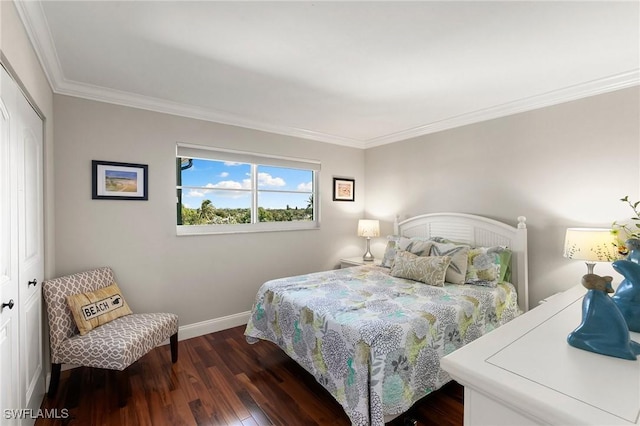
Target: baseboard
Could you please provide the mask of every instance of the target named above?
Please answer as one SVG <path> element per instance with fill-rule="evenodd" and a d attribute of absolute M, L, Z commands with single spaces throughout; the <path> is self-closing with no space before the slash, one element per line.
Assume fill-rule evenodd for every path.
<path fill-rule="evenodd" d="M 231 328 L 247 324 L 251 314 L 251 311 L 245 311 L 240 313 L 218 318 L 208 320 L 183 326 L 179 326 L 178 335 L 180 341 Z M 63 364 L 61 370 L 63 371 L 78 367 L 77 365 L 69 364 Z M 46 374 L 45 384 L 45 388 L 48 389 L 50 378 L 50 371 Z M 160 346 L 169 344 L 169 340 L 165 340 Z"/>
<path fill-rule="evenodd" d="M 238 326 L 247 324 L 251 314 L 251 311 L 244 312 L 227 316 L 204 321 L 183 326 L 180 326 L 178 336 L 180 340 L 184 340 L 215 332 L 224 330 Z M 168 339 L 165 344 L 168 344 Z"/>

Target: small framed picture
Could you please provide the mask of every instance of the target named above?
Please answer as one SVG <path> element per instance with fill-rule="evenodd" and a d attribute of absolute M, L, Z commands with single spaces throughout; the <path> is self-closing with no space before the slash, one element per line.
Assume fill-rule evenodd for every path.
<path fill-rule="evenodd" d="M 148 165 L 92 160 L 92 199 L 129 200 L 148 200 Z"/>
<path fill-rule="evenodd" d="M 337 178 L 333 178 L 333 201 L 355 201 L 355 179 Z"/>

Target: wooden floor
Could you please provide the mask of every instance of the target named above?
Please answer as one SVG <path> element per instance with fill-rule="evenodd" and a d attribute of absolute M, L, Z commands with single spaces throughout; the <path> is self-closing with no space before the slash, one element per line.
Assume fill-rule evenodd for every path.
<path fill-rule="evenodd" d="M 273 344 L 261 341 L 251 346 L 245 342 L 242 326 L 179 342 L 179 361 L 172 366 L 168 344 L 153 350 L 129 368 L 131 395 L 126 407 L 119 409 L 117 401 L 117 379 L 104 370 L 81 368 L 63 371 L 57 395 L 52 399 L 45 397 L 42 409 L 68 409 L 68 419 L 37 419 L 36 426 L 55 425 L 151 425 L 155 426 L 170 425 L 350 425 L 349 421 L 340 405 L 305 371 Z M 452 382 L 420 401 L 404 416 L 388 424 L 395 426 L 412 424 L 408 419 L 416 419 L 418 425 L 462 425 L 463 409 L 463 397 L 462 386 Z"/>

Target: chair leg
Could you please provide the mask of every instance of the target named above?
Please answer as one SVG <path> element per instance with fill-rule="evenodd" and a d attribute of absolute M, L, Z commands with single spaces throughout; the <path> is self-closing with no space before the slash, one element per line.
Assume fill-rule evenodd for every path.
<path fill-rule="evenodd" d="M 170 337 L 170 341 L 171 353 L 172 363 L 176 363 L 178 359 L 178 332 L 177 332 Z"/>
<path fill-rule="evenodd" d="M 117 382 L 118 402 L 118 406 L 121 408 L 126 406 L 130 392 L 129 383 L 129 373 L 126 367 L 123 371 L 113 371 Z"/>
<path fill-rule="evenodd" d="M 55 397 L 59 383 L 60 376 L 61 372 L 61 363 L 51 363 L 51 371 L 49 387 L 48 392 L 48 397 L 52 398 Z"/>

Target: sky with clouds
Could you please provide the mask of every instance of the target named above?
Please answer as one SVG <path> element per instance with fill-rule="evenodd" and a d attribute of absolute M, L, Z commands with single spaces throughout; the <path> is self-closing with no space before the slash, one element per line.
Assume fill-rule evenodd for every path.
<path fill-rule="evenodd" d="M 251 164 L 193 159 L 193 166 L 182 171 L 182 201 L 185 206 L 191 208 L 198 208 L 204 199 L 209 199 L 216 208 L 250 208 L 251 200 Z M 306 208 L 313 188 L 313 171 L 258 165 L 258 203 L 260 207 L 269 208 L 284 208 L 288 205 L 292 208 Z"/>

